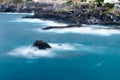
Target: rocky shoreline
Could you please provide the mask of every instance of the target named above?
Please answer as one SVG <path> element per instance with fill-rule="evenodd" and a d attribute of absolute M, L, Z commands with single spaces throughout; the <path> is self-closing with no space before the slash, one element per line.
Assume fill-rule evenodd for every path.
<path fill-rule="evenodd" d="M 110 12 L 108 12 L 109 9 L 105 7 L 102 7 L 98 9 L 94 9 L 90 11 L 89 11 L 87 6 L 85 6 L 87 5 L 76 8 L 75 9 L 71 11 L 67 11 L 59 12 L 52 10 L 45 10 L 43 6 L 43 8 L 39 8 L 35 9 L 34 14 L 35 15 L 30 16 L 26 16 L 22 18 L 35 18 L 47 20 L 53 20 L 57 22 L 61 22 L 70 24 L 74 24 L 80 26 L 82 24 L 87 24 L 91 25 L 95 24 L 104 25 L 120 25 L 120 16 Z"/>
<path fill-rule="evenodd" d="M 66 7 L 62 5 L 59 5 L 60 6 L 61 6 L 61 9 L 57 7 L 58 5 L 55 5 L 51 4 L 35 3 L 25 3 L 23 4 L 16 5 L 2 4 L 0 6 L 0 12 L 10 12 L 29 13 L 34 12 L 34 15 L 26 16 L 22 17 L 25 18 L 29 18 L 33 19 L 34 18 L 46 20 L 51 20 L 61 23 L 66 23 L 71 25 L 75 24 L 74 25 L 80 26 L 82 24 L 87 24 L 91 25 L 95 24 L 104 25 L 120 25 L 120 15 L 116 15 L 115 13 L 108 11 L 111 10 L 107 7 L 103 7 L 95 8 L 94 4 L 91 8 L 91 6 L 87 4 L 81 5 L 83 4 L 79 5 L 76 5 L 68 8 L 71 8 L 68 10 L 60 10 L 65 8 Z"/>

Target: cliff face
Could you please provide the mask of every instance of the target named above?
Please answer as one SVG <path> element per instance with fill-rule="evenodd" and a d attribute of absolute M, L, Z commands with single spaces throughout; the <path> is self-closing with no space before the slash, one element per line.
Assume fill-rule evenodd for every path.
<path fill-rule="evenodd" d="M 21 13 L 26 12 L 28 13 L 32 12 L 35 8 L 35 3 L 27 2 L 29 3 L 19 3 L 15 4 L 11 3 L 4 3 L 0 4 L 0 12 L 23 12 Z"/>
<path fill-rule="evenodd" d="M 61 7 L 58 8 L 54 6 L 56 5 L 50 4 L 45 4 L 41 3 L 43 4 L 37 3 L 19 3 L 18 5 L 4 4 L 0 5 L 0 11 L 3 12 L 25 12 L 29 13 L 27 12 L 33 12 L 34 10 L 34 15 L 32 16 L 28 16 L 23 18 L 40 18 L 44 19 L 53 20 L 60 22 L 75 24 L 79 25 L 82 24 L 93 24 L 110 25 L 120 25 L 120 16 L 117 16 L 116 14 L 109 11 L 109 8 L 106 7 L 94 8 L 96 6 L 91 7 L 88 5 L 81 5 L 69 7 L 68 6 L 67 10 L 61 9 L 63 8 L 63 4 Z"/>
<path fill-rule="evenodd" d="M 49 8 L 48 9 L 46 5 L 45 7 L 43 6 L 35 8 L 34 12 L 36 13 L 32 16 L 29 16 L 25 17 L 25 18 L 29 17 L 27 18 L 39 18 L 53 20 L 60 22 L 61 21 L 66 23 L 77 24 L 77 25 L 84 24 L 94 24 L 109 25 L 120 25 L 120 16 L 118 16 L 115 14 L 107 11 L 109 10 L 109 9 L 105 7 L 98 8 L 98 9 L 91 8 L 90 9 L 88 5 L 81 5 L 83 6 L 75 7 L 74 6 L 74 10 L 70 11 L 56 11 L 51 9 L 50 11 Z"/>

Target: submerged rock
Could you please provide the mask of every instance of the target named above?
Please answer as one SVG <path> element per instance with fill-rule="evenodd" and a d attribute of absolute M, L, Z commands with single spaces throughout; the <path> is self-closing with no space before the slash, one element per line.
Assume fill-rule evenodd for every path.
<path fill-rule="evenodd" d="M 33 47 L 35 47 L 39 49 L 43 49 L 44 50 L 48 48 L 52 48 L 49 44 L 41 40 L 37 40 L 33 43 Z"/>

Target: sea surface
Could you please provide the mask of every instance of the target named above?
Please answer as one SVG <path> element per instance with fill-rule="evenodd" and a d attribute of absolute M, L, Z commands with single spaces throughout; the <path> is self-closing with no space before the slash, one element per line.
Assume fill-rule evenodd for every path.
<path fill-rule="evenodd" d="M 31 15 L 33 14 L 6 13 L 0 13 L 0 80 L 120 80 L 120 30 L 109 29 L 105 29 L 112 26 L 89 25 L 85 25 L 84 23 L 83 27 L 79 28 L 60 29 L 44 30 L 46 31 L 40 29 L 43 27 L 54 25 L 60 26 L 61 25 L 68 25 L 66 24 L 50 21 L 46 21 L 38 19 L 22 19 L 22 17 L 27 15 Z M 40 39 L 49 43 L 52 47 L 52 49 L 45 50 L 39 50 L 31 47 L 34 41 Z"/>

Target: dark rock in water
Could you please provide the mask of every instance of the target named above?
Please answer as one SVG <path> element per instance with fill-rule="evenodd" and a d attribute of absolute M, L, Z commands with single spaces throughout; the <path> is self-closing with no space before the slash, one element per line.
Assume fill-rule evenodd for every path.
<path fill-rule="evenodd" d="M 44 50 L 48 48 L 51 48 L 51 46 L 47 43 L 41 40 L 37 40 L 33 43 L 33 47 L 37 47 L 39 49 L 44 49 Z"/>
<path fill-rule="evenodd" d="M 49 26 L 41 29 L 43 30 L 56 29 L 67 28 L 80 27 L 82 26 L 80 25 L 70 25 L 66 26 Z"/>

